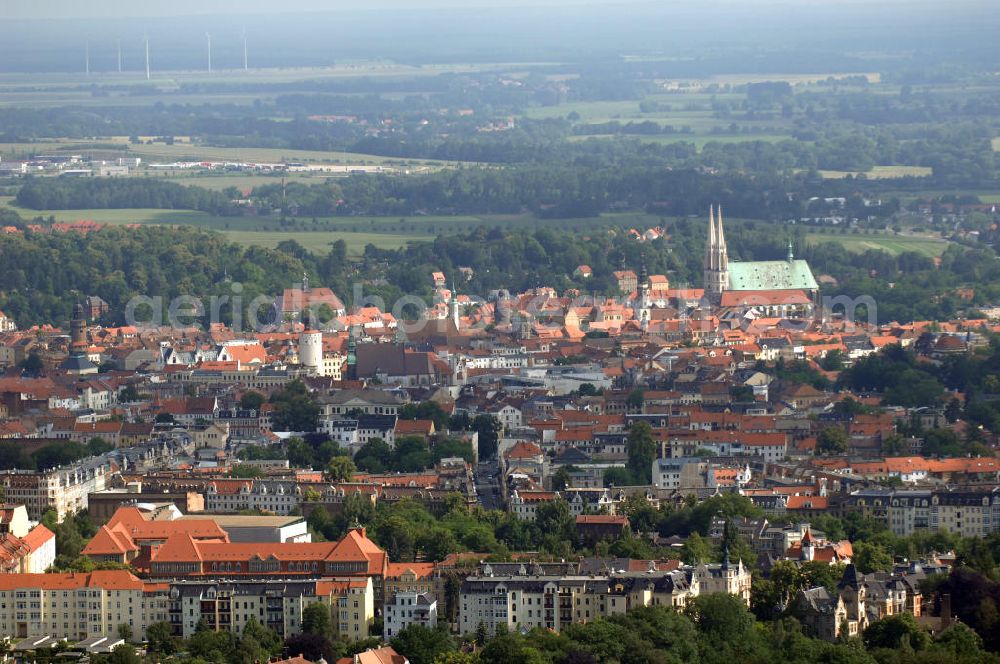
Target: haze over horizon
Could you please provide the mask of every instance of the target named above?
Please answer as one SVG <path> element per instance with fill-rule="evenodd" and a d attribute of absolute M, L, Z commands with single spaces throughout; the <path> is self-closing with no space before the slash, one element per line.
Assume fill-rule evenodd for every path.
<path fill-rule="evenodd" d="M 990 6 L 978 0 L 946 5 L 928 0 L 748 0 L 652 2 L 645 0 L 420 0 L 345 0 L 332 3 L 315 0 L 290 0 L 279 7 L 262 0 L 198 2 L 185 0 L 127 3 L 120 0 L 97 0 L 90 2 L 12 0 L 3 4 L 0 15 L 17 26 L 0 45 L 0 72 L 83 72 L 86 49 L 91 73 L 116 71 L 119 44 L 126 70 L 136 71 L 144 59 L 143 35 L 149 36 L 153 69 L 160 71 L 199 70 L 206 61 L 206 32 L 212 35 L 213 60 L 218 70 L 242 68 L 243 30 L 248 35 L 250 68 L 309 67 L 361 60 L 386 60 L 414 64 L 474 62 L 573 62 L 638 54 L 701 60 L 724 57 L 730 64 L 717 65 L 726 71 L 821 71 L 832 65 L 839 71 L 872 71 L 860 63 L 873 51 L 890 58 L 912 58 L 934 64 L 942 53 L 966 53 L 975 58 L 992 57 L 997 45 L 990 38 Z"/>
<path fill-rule="evenodd" d="M 288 0 L 277 12 L 273 3 L 262 0 L 214 0 L 207 2 L 192 0 L 148 0 L 140 4 L 123 0 L 92 0 L 83 6 L 74 0 L 8 0 L 0 12 L 8 20 L 64 19 L 105 17 L 118 18 L 145 18 L 227 14 L 232 13 L 278 14 L 393 9 L 416 10 L 450 8 L 530 8 L 592 6 L 606 9 L 629 5 L 665 6 L 650 0 L 418 0 L 337 0 L 333 2 L 321 0 Z M 755 6 L 761 7 L 776 6 L 799 8 L 838 7 L 856 6 L 865 7 L 889 6 L 938 7 L 942 4 L 931 0 L 754 0 L 742 2 L 734 0 L 714 0 L 707 2 L 696 0 L 672 0 L 667 7 L 673 9 L 699 8 L 707 5 L 740 7 Z M 989 7 L 983 0 L 964 0 L 947 4 L 952 7 L 959 5 Z"/>

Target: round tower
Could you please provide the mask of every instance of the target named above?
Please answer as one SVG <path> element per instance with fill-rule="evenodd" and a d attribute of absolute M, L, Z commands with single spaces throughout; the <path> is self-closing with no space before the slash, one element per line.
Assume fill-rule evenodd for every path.
<path fill-rule="evenodd" d="M 323 354 L 323 347 L 322 332 L 315 329 L 313 312 L 307 307 L 303 312 L 303 330 L 299 336 L 298 360 L 301 366 L 314 373 L 318 372 L 322 366 Z"/>
<path fill-rule="evenodd" d="M 298 355 L 300 364 L 307 369 L 316 372 L 322 367 L 322 332 L 314 330 L 304 330 L 299 336 L 299 348 Z"/>

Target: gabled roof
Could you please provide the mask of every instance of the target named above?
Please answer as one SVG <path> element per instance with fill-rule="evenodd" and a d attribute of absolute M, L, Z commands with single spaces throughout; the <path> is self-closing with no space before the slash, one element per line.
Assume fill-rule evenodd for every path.
<path fill-rule="evenodd" d="M 123 533 L 113 531 L 106 525 L 100 527 L 94 536 L 83 549 L 82 554 L 90 556 L 99 555 L 122 555 L 135 549 L 134 545 Z"/>
<path fill-rule="evenodd" d="M 352 528 L 337 544 L 325 560 L 330 561 L 356 561 L 364 558 L 368 561 L 370 574 L 382 574 L 388 561 L 386 553 L 371 540 L 367 536 L 364 528 Z"/>
<path fill-rule="evenodd" d="M 179 533 L 170 537 L 151 557 L 151 562 L 159 562 L 163 561 L 176 562 L 201 562 L 203 559 L 198 547 L 188 533 Z"/>
<path fill-rule="evenodd" d="M 44 525 L 40 524 L 25 535 L 22 540 L 32 552 L 36 551 L 43 545 L 51 539 L 55 539 L 55 534 Z"/>

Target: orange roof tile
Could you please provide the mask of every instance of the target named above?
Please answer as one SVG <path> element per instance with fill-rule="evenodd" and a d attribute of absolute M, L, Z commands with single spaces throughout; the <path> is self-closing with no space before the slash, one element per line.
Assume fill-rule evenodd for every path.
<path fill-rule="evenodd" d="M 142 581 L 126 570 L 104 570 L 85 573 L 6 574 L 0 574 L 0 590 L 5 591 L 32 588 L 52 590 L 67 590 L 88 587 L 110 589 L 126 589 L 143 590 L 144 586 Z"/>
<path fill-rule="evenodd" d="M 386 577 L 398 577 L 407 572 L 413 572 L 418 579 L 428 578 L 433 575 L 436 567 L 435 563 L 390 563 L 387 564 Z"/>
<path fill-rule="evenodd" d="M 32 552 L 36 551 L 47 542 L 51 539 L 55 538 L 55 534 L 44 525 L 40 524 L 25 535 L 22 540 Z"/>

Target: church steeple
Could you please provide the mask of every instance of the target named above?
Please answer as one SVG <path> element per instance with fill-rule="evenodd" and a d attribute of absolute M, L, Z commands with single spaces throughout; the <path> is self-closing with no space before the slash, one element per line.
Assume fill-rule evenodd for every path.
<path fill-rule="evenodd" d="M 352 326 L 348 331 L 347 358 L 347 378 L 353 380 L 357 380 L 357 349 L 356 326 Z"/>
<path fill-rule="evenodd" d="M 724 233 L 722 211 L 720 204 L 717 208 L 717 223 L 718 227 L 717 234 L 717 239 L 720 270 L 721 269 L 725 270 L 728 274 L 728 255 L 727 246 Z"/>
<path fill-rule="evenodd" d="M 728 256 L 722 223 L 722 217 L 721 206 L 719 207 L 717 220 L 714 208 L 710 205 L 710 217 L 708 239 L 706 246 L 704 261 L 704 281 L 705 297 L 717 304 L 721 297 L 722 292 L 728 288 Z"/>

